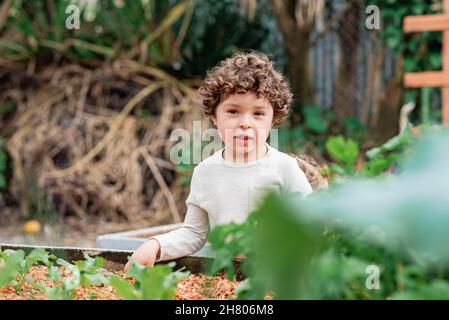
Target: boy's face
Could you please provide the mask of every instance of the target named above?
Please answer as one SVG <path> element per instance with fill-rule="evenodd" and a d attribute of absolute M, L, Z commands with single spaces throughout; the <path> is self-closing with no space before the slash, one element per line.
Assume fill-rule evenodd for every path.
<path fill-rule="evenodd" d="M 218 130 L 221 138 L 224 142 L 226 148 L 235 156 L 239 158 L 250 159 L 256 159 L 257 155 L 264 154 L 266 150 L 265 144 L 271 129 L 273 118 L 273 109 L 270 103 L 264 98 L 258 98 L 255 92 L 250 91 L 244 94 L 233 94 L 219 104 L 215 111 L 215 115 L 212 119 Z"/>

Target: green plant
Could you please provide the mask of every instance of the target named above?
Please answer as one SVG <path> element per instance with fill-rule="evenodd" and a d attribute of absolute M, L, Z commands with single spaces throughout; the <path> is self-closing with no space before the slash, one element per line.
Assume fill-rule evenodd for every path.
<path fill-rule="evenodd" d="M 281 127 L 279 131 L 279 149 L 287 153 L 294 152 L 303 152 L 305 146 L 309 147 L 313 146 L 318 153 L 322 153 L 325 140 L 329 134 L 330 129 L 334 118 L 332 110 L 323 110 L 317 105 L 308 104 L 303 106 L 302 111 L 304 118 L 304 120 L 302 124 L 291 127 Z"/>
<path fill-rule="evenodd" d="M 221 1 L 207 0 L 195 1 L 195 7 L 192 13 L 192 19 L 181 50 L 181 67 L 179 72 L 188 77 L 203 75 L 219 61 L 231 55 L 235 50 L 252 49 L 276 54 L 278 59 L 282 57 L 284 53 L 280 48 L 278 39 L 274 39 L 276 32 L 275 17 L 267 1 L 258 0 L 253 17 L 249 18 L 243 14 L 239 0 L 225 0 Z"/>
<path fill-rule="evenodd" d="M 305 128 L 316 134 L 322 134 L 327 132 L 330 126 L 330 123 L 332 119 L 331 113 L 325 113 L 321 111 L 319 106 L 313 105 L 305 105 L 303 108 L 303 112 L 305 120 L 304 123 Z"/>
<path fill-rule="evenodd" d="M 128 272 L 128 276 L 133 277 L 135 280 L 134 284 L 129 283 L 128 281 L 118 276 L 114 275 L 110 277 L 110 283 L 114 288 L 118 294 L 126 300 L 174 299 L 177 285 L 179 281 L 187 277 L 189 273 L 178 271 L 172 272 L 172 268 L 176 265 L 173 262 L 166 265 L 157 265 L 153 267 L 146 267 L 135 262 L 133 262 Z"/>
<path fill-rule="evenodd" d="M 26 256 L 23 250 L 5 250 L 2 253 L 0 249 L 0 265 L 4 265 L 0 270 L 0 288 L 6 285 L 13 285 L 17 292 L 21 291 L 24 283 L 24 281 L 29 281 L 26 275 L 31 267 L 38 264 L 43 264 L 50 267 L 55 257 L 47 252 L 43 249 L 35 249 Z"/>
<path fill-rule="evenodd" d="M 359 148 L 358 143 L 350 139 L 346 139 L 342 136 L 331 136 L 326 142 L 325 147 L 328 152 L 337 163 L 332 163 L 329 167 L 332 173 L 337 173 L 341 175 L 353 175 L 355 171 L 354 166 L 356 162 L 359 155 Z"/>
<path fill-rule="evenodd" d="M 23 251 L 19 250 L 14 252 L 10 251 L 0 252 L 0 288 L 10 284 L 14 281 L 20 270 L 20 264 L 23 260 L 25 255 Z"/>
<path fill-rule="evenodd" d="M 398 135 L 391 138 L 381 146 L 373 148 L 367 151 L 366 154 L 370 159 L 374 159 L 380 157 L 397 152 L 403 151 L 411 145 L 415 139 L 413 135 L 411 126 L 409 125 L 404 132 Z"/>
<path fill-rule="evenodd" d="M 56 266 L 50 266 L 49 271 L 48 278 L 53 281 L 54 286 L 50 288 L 48 287 L 42 286 L 42 288 L 46 293 L 50 299 L 57 300 L 67 300 L 74 299 L 76 292 L 79 287 L 86 287 L 90 290 L 91 286 L 105 285 L 109 284 L 109 280 L 104 275 L 105 270 L 101 267 L 104 265 L 104 259 L 100 257 L 91 258 L 88 254 L 84 253 L 84 260 L 76 261 L 74 265 L 62 259 L 57 259 L 56 263 L 70 271 L 70 276 L 63 279 L 62 273 L 58 269 Z M 55 285 L 60 282 L 60 285 Z"/>
<path fill-rule="evenodd" d="M 77 289 L 80 285 L 79 276 L 79 272 L 75 268 L 72 273 L 72 276 L 65 279 L 63 279 L 62 273 L 58 270 L 59 268 L 55 266 L 50 266 L 49 268 L 48 279 L 52 280 L 54 285 L 50 288 L 43 285 L 40 286 L 46 293 L 49 298 L 53 300 L 71 300 L 75 298 Z M 58 287 L 57 283 L 61 283 Z"/>
<path fill-rule="evenodd" d="M 179 51 L 179 47 L 182 43 L 191 13 L 192 2 L 188 0 L 182 1 L 160 1 L 156 2 L 146 1 L 97 1 L 61 0 L 54 3 L 40 2 L 25 0 L 16 0 L 11 7 L 5 29 L 16 29 L 17 35 L 13 41 L 5 37 L 0 40 L 0 54 L 8 59 L 17 61 L 46 56 L 53 56 L 58 59 L 62 56 L 70 60 L 83 60 L 116 58 L 126 56 L 132 59 L 141 54 L 141 50 L 145 52 L 140 60 L 144 62 L 150 62 L 154 64 L 171 63 L 174 55 Z M 66 21 L 70 15 L 66 11 L 69 5 L 76 5 L 80 10 L 80 29 L 69 30 L 66 26 Z M 174 25 L 180 18 L 185 21 L 176 34 Z"/>
<path fill-rule="evenodd" d="M 449 299 L 449 255 L 445 247 L 448 238 L 446 230 L 449 226 L 448 209 L 449 171 L 447 167 L 449 149 L 441 147 L 449 144 L 449 130 L 428 131 L 402 155 L 401 164 L 402 170 L 399 176 L 392 175 L 378 179 L 349 179 L 323 192 L 317 192 L 304 199 L 288 194 L 280 195 L 272 194 L 267 196 L 262 206 L 252 213 L 251 220 L 258 227 L 242 236 L 250 246 L 246 273 L 249 278 L 238 287 L 239 298 L 261 299 L 269 289 L 277 299 Z M 373 266 L 379 270 L 379 288 L 367 287 L 368 269 Z M 230 228 L 228 236 L 245 229 Z M 224 236 L 212 240 L 222 240 Z"/>
<path fill-rule="evenodd" d="M 95 294 L 90 290 L 92 286 L 111 285 L 117 290 L 117 294 L 126 299 L 174 299 L 178 282 L 188 276 L 189 272 L 179 270 L 172 272 L 175 263 L 170 263 L 166 265 L 158 265 L 152 268 L 143 266 L 134 262 L 128 272 L 128 276 L 136 279 L 133 284 L 115 274 L 107 278 L 103 268 L 104 260 L 101 256 L 93 258 L 84 253 L 84 259 L 73 264 L 58 258 L 42 249 L 34 249 L 27 257 L 23 250 L 10 250 L 0 251 L 0 289 L 8 285 L 13 285 L 17 293 L 21 291 L 24 281 L 33 281 L 27 275 L 32 265 L 42 264 L 48 267 L 48 279 L 54 283 L 50 288 L 43 284 L 33 283 L 36 289 L 42 290 L 51 300 L 68 300 L 75 299 L 79 288 L 84 287 L 89 289 L 89 297 L 94 298 Z M 62 272 L 61 267 L 69 271 L 67 276 Z M 55 259 L 57 265 L 52 264 Z"/>
<path fill-rule="evenodd" d="M 364 163 L 361 171 L 364 176 L 373 177 L 381 174 L 399 162 L 404 153 L 416 140 L 412 132 L 411 126 L 409 125 L 404 132 L 391 138 L 381 146 L 369 150 L 365 153 L 369 160 Z"/>
<path fill-rule="evenodd" d="M 62 259 L 58 259 L 56 262 L 60 265 L 65 267 L 72 271 L 76 271 L 77 276 L 79 272 L 79 282 L 80 286 L 89 287 L 91 286 L 104 285 L 108 283 L 108 281 L 104 275 L 105 269 L 101 267 L 104 265 L 104 258 L 100 257 L 91 258 L 88 254 L 84 253 L 84 260 L 76 261 L 75 264 L 71 264 L 66 261 Z"/>
<path fill-rule="evenodd" d="M 211 231 L 207 240 L 211 243 L 213 249 L 217 254 L 210 268 L 210 273 L 215 274 L 223 269 L 225 270 L 228 279 L 233 279 L 235 270 L 234 261 L 235 257 L 250 257 L 252 254 L 251 250 L 252 246 L 252 238 L 247 235 L 254 233 L 255 223 L 254 216 L 250 215 L 244 223 L 240 224 L 232 223 L 218 226 Z M 242 264 L 242 271 L 246 271 L 246 264 Z"/>
<path fill-rule="evenodd" d="M 228 56 L 237 48 L 250 48 L 261 50 L 263 45 L 268 51 L 279 51 L 279 39 L 266 39 L 277 26 L 272 23 L 275 19 L 267 1 L 259 2 L 253 20 L 242 14 L 237 0 L 215 1 L 173 0 L 147 1 L 118 1 L 110 0 L 98 1 L 60 0 L 53 3 L 24 0 L 14 0 L 3 30 L 16 30 L 14 38 L 10 37 L 4 31 L 4 37 L 0 39 L 0 54 L 9 60 L 18 61 L 51 57 L 76 61 L 124 58 L 155 66 L 177 75 L 189 77 L 202 75 L 220 60 Z M 80 28 L 71 30 L 65 27 L 66 21 L 69 16 L 65 9 L 70 5 L 76 5 L 80 10 Z"/>
<path fill-rule="evenodd" d="M 326 149 L 329 154 L 336 162 L 331 164 L 328 170 L 325 174 L 333 174 L 342 177 L 354 176 L 373 177 L 379 176 L 397 164 L 405 152 L 416 140 L 410 124 L 404 132 L 391 138 L 381 146 L 370 149 L 366 153 L 367 160 L 357 169 L 355 165 L 360 153 L 358 143 L 351 139 L 340 136 L 332 136 L 326 142 Z M 420 126 L 416 130 L 425 130 L 426 126 Z"/>

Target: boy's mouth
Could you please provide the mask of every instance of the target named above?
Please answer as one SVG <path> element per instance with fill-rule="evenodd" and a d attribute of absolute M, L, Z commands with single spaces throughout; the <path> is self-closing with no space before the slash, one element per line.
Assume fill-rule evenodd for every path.
<path fill-rule="evenodd" d="M 238 135 L 233 137 L 236 139 L 241 140 L 248 140 L 253 139 L 253 138 L 247 135 Z"/>
<path fill-rule="evenodd" d="M 254 140 L 253 139 L 251 136 L 245 135 L 236 135 L 238 136 L 234 136 L 234 139 L 239 142 L 244 144 L 248 144 L 250 140 Z"/>

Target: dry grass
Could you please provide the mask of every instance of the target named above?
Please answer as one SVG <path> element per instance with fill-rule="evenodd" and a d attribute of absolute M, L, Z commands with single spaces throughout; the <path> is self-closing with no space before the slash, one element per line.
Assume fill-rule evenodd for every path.
<path fill-rule="evenodd" d="M 117 61 L 112 64 L 104 64 L 95 69 L 72 65 L 61 67 L 46 67 L 24 79 L 23 72 L 10 72 L 8 81 L 10 85 L 2 89 L 0 101 L 12 101 L 16 106 L 15 111 L 8 119 L 0 118 L 1 135 L 5 138 L 8 151 L 13 160 L 14 172 L 10 185 L 10 191 L 20 202 L 21 212 L 26 215 L 36 202 L 32 194 L 41 189 L 55 210 L 64 215 L 75 215 L 82 220 L 91 215 L 100 215 L 112 221 L 123 220 L 134 222 L 150 221 L 155 225 L 162 223 L 181 221 L 180 208 L 184 207 L 185 192 L 176 185 L 177 169 L 168 159 L 170 143 L 169 135 L 173 128 L 190 128 L 194 117 L 198 118 L 194 90 L 160 70 L 145 67 L 130 61 Z M 138 116 L 143 111 L 154 114 L 149 117 Z"/>

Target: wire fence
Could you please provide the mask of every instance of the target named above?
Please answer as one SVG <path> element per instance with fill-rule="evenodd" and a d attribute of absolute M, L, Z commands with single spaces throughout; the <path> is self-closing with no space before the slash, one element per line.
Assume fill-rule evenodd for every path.
<path fill-rule="evenodd" d="M 344 108 L 343 113 L 351 114 L 360 120 L 365 120 L 372 111 L 372 107 L 370 101 L 374 92 L 373 88 L 376 84 L 372 80 L 373 68 L 381 68 L 380 73 L 379 86 L 376 90 L 382 92 L 388 79 L 395 75 L 396 62 L 393 53 L 387 47 L 380 52 L 379 30 L 367 30 L 365 23 L 366 16 L 363 4 L 358 6 L 357 12 L 349 12 L 345 15 L 329 30 L 325 30 L 326 24 L 330 16 L 344 10 L 348 0 L 336 0 L 330 5 L 325 7 L 323 14 L 317 22 L 315 29 L 312 33 L 312 39 L 318 35 L 323 34 L 311 49 L 309 53 L 314 84 L 316 102 L 322 109 Z M 341 73 L 345 74 L 343 79 Z"/>

